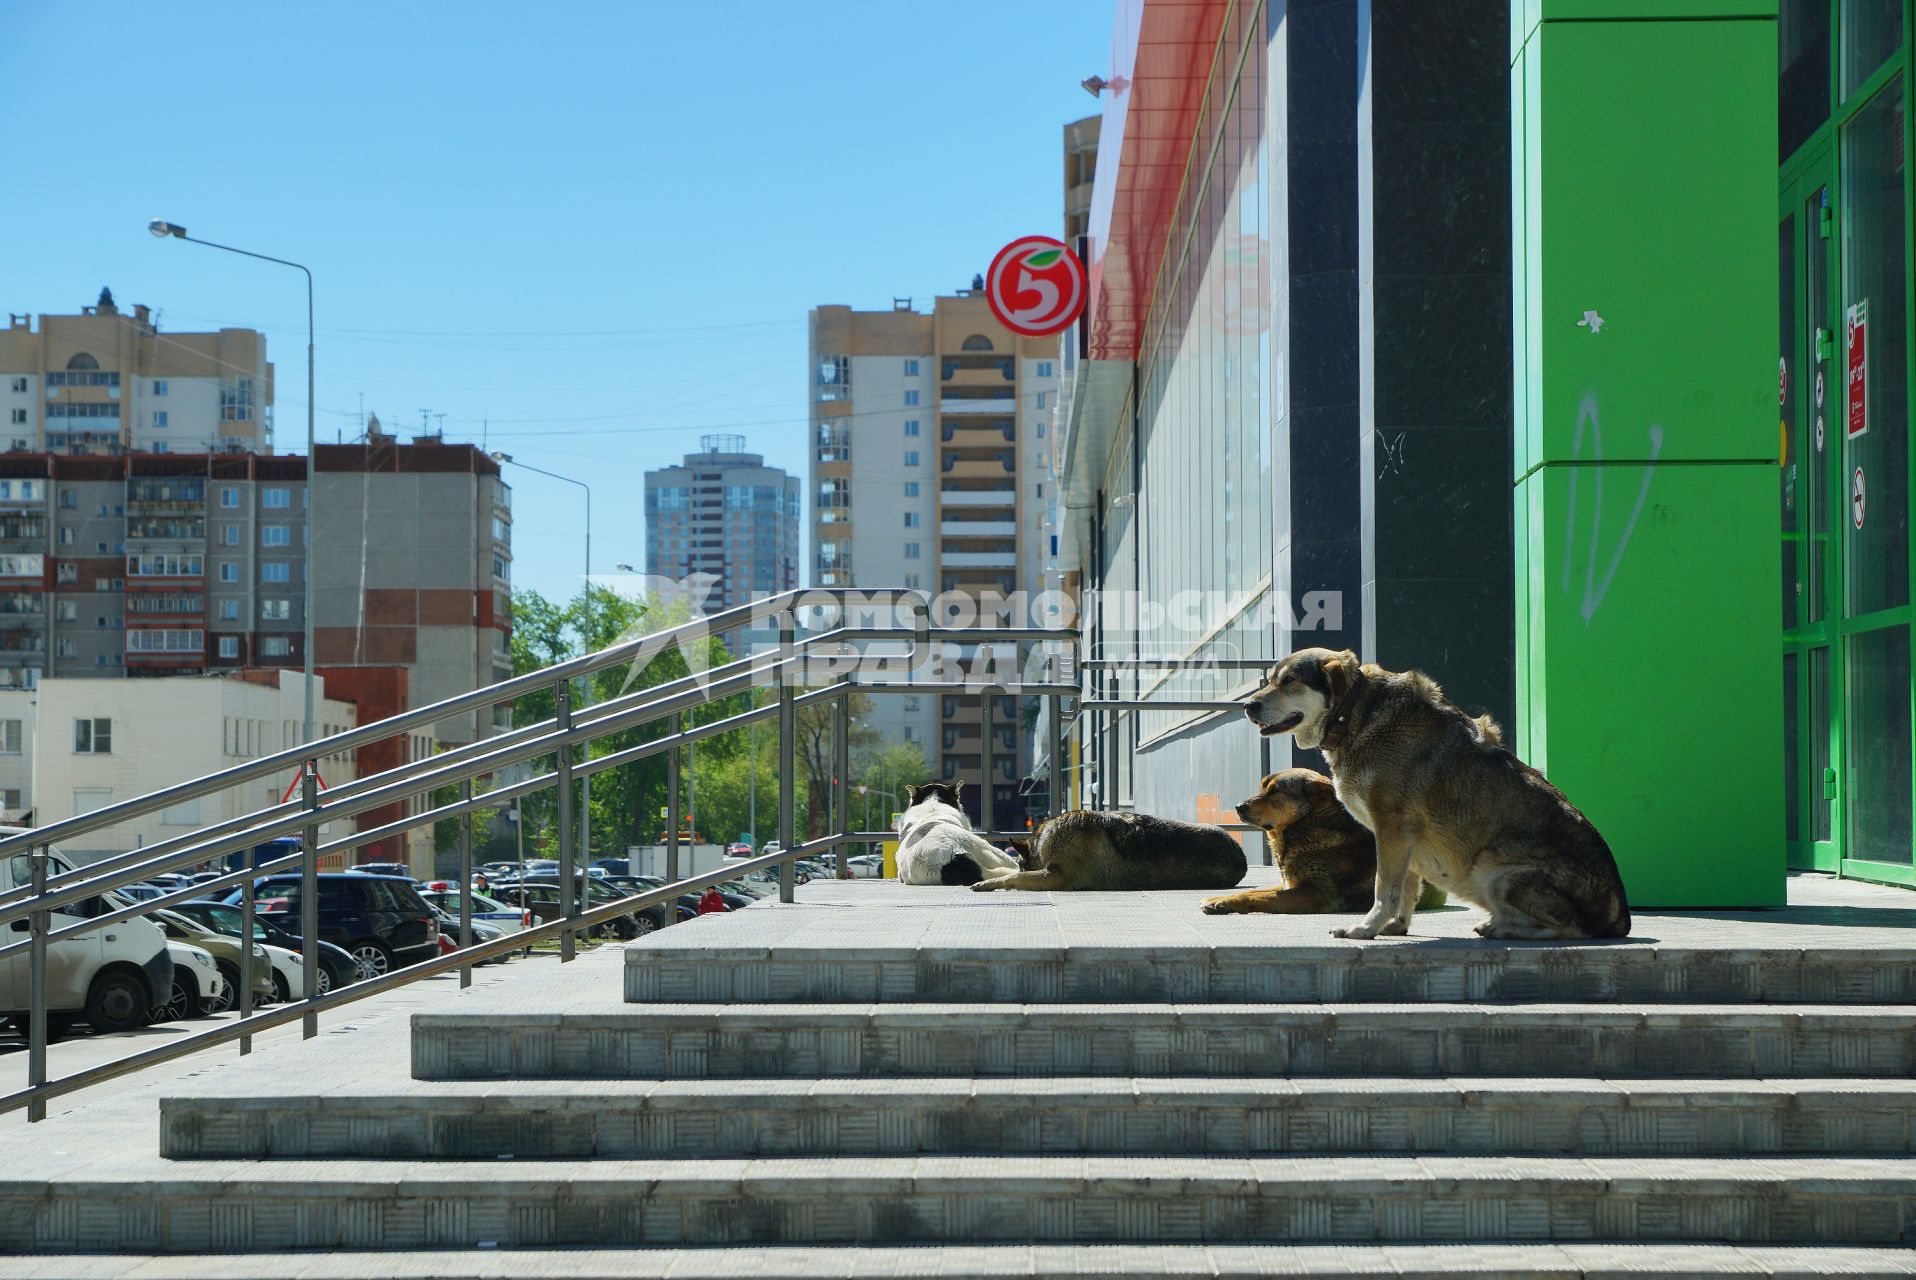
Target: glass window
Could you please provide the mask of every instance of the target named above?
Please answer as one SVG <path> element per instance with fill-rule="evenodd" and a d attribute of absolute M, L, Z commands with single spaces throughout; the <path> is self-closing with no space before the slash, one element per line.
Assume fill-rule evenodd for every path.
<path fill-rule="evenodd" d="M 290 507 L 290 490 L 285 488 L 271 487 L 261 490 L 261 507 L 271 509 L 282 509 Z"/>
<path fill-rule="evenodd" d="M 218 649 L 219 657 L 223 659 L 236 659 L 239 655 L 239 641 L 238 636 L 219 636 Z"/>
<path fill-rule="evenodd" d="M 1847 813 L 1846 856 L 1909 866 L 1912 860 L 1912 774 L 1910 684 L 1911 672 L 1909 630 L 1901 624 L 1852 637 L 1848 643 L 1846 682 Z"/>
<path fill-rule="evenodd" d="M 1843 191 L 1842 314 L 1838 345 L 1845 396 L 1844 490 L 1847 495 L 1845 570 L 1849 612 L 1856 616 L 1908 603 L 1907 407 L 1905 286 L 1907 272 L 1902 133 L 1904 85 L 1898 76 L 1851 120 L 1843 131 Z"/>
<path fill-rule="evenodd" d="M 81 718 L 74 721 L 74 752 L 81 754 L 111 754 L 111 744 L 112 722 L 110 718 Z"/>
<path fill-rule="evenodd" d="M 155 379 L 152 385 L 152 394 L 157 397 L 166 396 L 169 394 L 168 381 L 163 379 Z"/>
<path fill-rule="evenodd" d="M 904 375 L 914 377 L 919 375 L 919 361 L 916 359 L 906 359 L 904 362 Z"/>
<path fill-rule="evenodd" d="M 904 391 L 904 404 L 907 406 L 915 406 L 919 404 L 919 392 L 915 389 Z"/>
<path fill-rule="evenodd" d="M 236 509 L 239 505 L 239 491 L 237 487 L 221 487 L 220 492 L 220 506 L 225 509 Z"/>
<path fill-rule="evenodd" d="M 1779 162 L 1788 158 L 1828 119 L 1830 110 L 1830 0 L 1783 0 L 1778 13 L 1779 63 Z"/>
<path fill-rule="evenodd" d="M 916 437 L 920 435 L 921 425 L 919 420 L 906 420 L 904 424 L 904 434 L 908 437 Z"/>
<path fill-rule="evenodd" d="M 0 722 L 0 753 L 9 754 L 21 754 L 23 749 L 22 721 L 18 719 L 8 719 Z"/>
<path fill-rule="evenodd" d="M 261 541 L 263 546 L 281 547 L 290 546 L 290 527 L 283 525 L 266 525 L 261 527 Z"/>
<path fill-rule="evenodd" d="M 261 564 L 261 582 L 290 582 L 290 565 L 285 562 L 266 562 Z"/>
<path fill-rule="evenodd" d="M 906 450 L 903 456 L 903 465 L 908 466 L 915 466 L 919 465 L 919 455 L 918 451 L 912 450 Z"/>
<path fill-rule="evenodd" d="M 1842 38 L 1842 90 L 1845 97 L 1860 86 L 1894 54 L 1901 44 L 1903 32 L 1903 0 L 1839 0 Z"/>

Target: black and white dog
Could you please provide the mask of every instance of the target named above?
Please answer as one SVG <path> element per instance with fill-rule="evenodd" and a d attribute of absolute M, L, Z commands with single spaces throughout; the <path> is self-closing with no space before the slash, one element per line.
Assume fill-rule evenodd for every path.
<path fill-rule="evenodd" d="M 963 783 L 931 782 L 907 789 L 912 803 L 900 819 L 900 840 L 896 855 L 897 879 L 903 883 L 919 885 L 967 885 L 1019 871 L 1019 861 L 974 832 L 961 806 Z"/>

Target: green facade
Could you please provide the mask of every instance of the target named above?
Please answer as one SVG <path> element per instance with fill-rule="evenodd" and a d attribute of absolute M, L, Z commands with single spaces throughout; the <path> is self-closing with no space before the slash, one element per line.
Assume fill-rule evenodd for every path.
<path fill-rule="evenodd" d="M 1635 906 L 1779 906 L 1784 894 L 1782 671 L 1774 633 L 1781 582 L 1775 545 L 1778 462 L 1775 148 L 1777 37 L 1772 4 L 1714 0 L 1521 0 L 1513 6 L 1512 66 L 1517 697 L 1517 747 L 1599 825 L 1613 849 Z"/>

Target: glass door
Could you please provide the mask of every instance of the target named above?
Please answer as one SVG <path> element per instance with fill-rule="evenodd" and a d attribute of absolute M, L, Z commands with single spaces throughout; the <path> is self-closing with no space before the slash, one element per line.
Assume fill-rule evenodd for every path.
<path fill-rule="evenodd" d="M 1843 392 L 1837 381 L 1837 338 L 1830 270 L 1835 223 L 1828 149 L 1795 167 L 1796 179 L 1783 183 L 1779 229 L 1779 436 L 1786 815 L 1789 864 L 1795 868 L 1834 871 L 1840 868 L 1839 741 L 1832 710 L 1841 704 L 1834 683 L 1841 671 L 1831 660 L 1830 580 L 1840 569 L 1838 547 L 1831 533 L 1830 500 L 1841 451 L 1837 423 Z"/>

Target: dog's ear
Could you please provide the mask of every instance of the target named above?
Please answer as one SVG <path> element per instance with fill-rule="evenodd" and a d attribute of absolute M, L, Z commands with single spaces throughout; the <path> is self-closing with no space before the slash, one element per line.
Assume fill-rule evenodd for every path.
<path fill-rule="evenodd" d="M 963 780 L 958 780 L 953 788 L 954 798 L 953 802 L 955 807 L 962 809 L 965 784 Z"/>
<path fill-rule="evenodd" d="M 1349 689 L 1359 673 L 1361 663 L 1355 651 L 1347 650 L 1324 661 L 1321 668 L 1327 680 L 1332 698 L 1341 698 Z"/>
<path fill-rule="evenodd" d="M 1032 869 L 1032 849 L 1034 837 L 1011 838 L 1006 842 L 1018 858 L 1022 866 L 1028 869 Z"/>
<path fill-rule="evenodd" d="M 1304 793 L 1313 803 L 1331 803 L 1336 801 L 1335 786 L 1331 780 L 1320 776 L 1311 776 L 1304 781 Z"/>
<path fill-rule="evenodd" d="M 906 784 L 904 788 L 908 798 L 908 808 L 914 806 L 918 803 L 918 787 L 913 784 Z"/>

